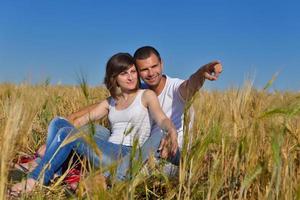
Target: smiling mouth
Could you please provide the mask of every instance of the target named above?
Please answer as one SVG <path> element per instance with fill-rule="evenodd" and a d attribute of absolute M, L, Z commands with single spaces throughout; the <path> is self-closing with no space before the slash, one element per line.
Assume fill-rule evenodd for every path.
<path fill-rule="evenodd" d="M 152 81 L 156 79 L 158 77 L 156 76 L 149 78 L 146 80 Z"/>

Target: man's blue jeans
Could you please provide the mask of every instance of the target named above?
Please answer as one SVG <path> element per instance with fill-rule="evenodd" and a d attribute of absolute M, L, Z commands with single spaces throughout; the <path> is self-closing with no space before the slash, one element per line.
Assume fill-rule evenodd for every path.
<path fill-rule="evenodd" d="M 163 137 L 164 137 L 164 133 L 161 131 L 154 133 L 145 141 L 141 148 L 141 154 L 136 154 L 135 157 L 136 161 L 140 155 L 142 164 L 146 162 L 149 158 L 150 154 L 153 153 L 154 157 L 159 159 L 160 157 L 160 153 L 158 149 L 159 149 L 160 143 Z M 128 155 L 124 156 L 117 170 L 117 180 L 121 181 L 132 177 L 130 176 L 132 175 L 128 174 L 128 173 L 131 166 L 131 159 L 130 154 L 126 154 Z M 180 152 L 179 147 L 175 155 L 166 160 L 173 164 L 178 166 L 180 161 Z"/>
<path fill-rule="evenodd" d="M 95 141 L 102 154 L 101 159 L 99 157 L 91 147 L 81 138 L 79 138 L 63 146 L 61 145 L 64 140 L 70 136 L 78 132 L 73 125 L 66 120 L 60 117 L 53 119 L 51 123 L 49 124 L 47 141 L 45 154 L 41 161 L 38 165 L 28 176 L 37 180 L 41 177 L 44 177 L 43 182 L 46 186 L 53 177 L 55 172 L 57 172 L 73 150 L 78 154 L 83 156 L 87 156 L 91 162 L 95 167 L 103 167 L 108 166 L 117 161 L 123 156 L 129 153 L 132 147 L 112 143 L 107 141 L 107 139 L 110 134 L 109 130 L 101 126 L 96 126 L 94 138 Z M 79 130 L 79 131 L 83 131 L 90 128 L 86 126 Z M 42 175 L 43 170 L 45 170 Z"/>

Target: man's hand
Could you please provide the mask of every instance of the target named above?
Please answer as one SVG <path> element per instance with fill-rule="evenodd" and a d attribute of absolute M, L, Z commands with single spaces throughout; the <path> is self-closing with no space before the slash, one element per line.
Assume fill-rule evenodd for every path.
<path fill-rule="evenodd" d="M 215 61 L 211 62 L 205 65 L 201 68 L 202 73 L 203 73 L 204 78 L 212 81 L 217 80 L 219 76 L 222 72 L 222 66 L 220 62 L 218 61 Z"/>
<path fill-rule="evenodd" d="M 201 67 L 186 80 L 180 85 L 179 90 L 181 95 L 183 99 L 187 101 L 191 99 L 194 95 L 203 85 L 206 79 L 213 81 L 217 80 L 219 76 L 222 71 L 222 66 L 220 62 L 218 61 L 214 61 L 204 65 Z"/>
<path fill-rule="evenodd" d="M 168 133 L 161 141 L 159 149 L 161 158 L 163 158 L 165 159 L 176 154 L 178 148 L 177 135 L 176 133 Z"/>

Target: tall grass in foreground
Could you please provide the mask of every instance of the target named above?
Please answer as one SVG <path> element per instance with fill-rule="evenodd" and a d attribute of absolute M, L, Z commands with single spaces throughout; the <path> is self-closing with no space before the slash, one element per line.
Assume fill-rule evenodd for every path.
<path fill-rule="evenodd" d="M 246 83 L 242 88 L 230 89 L 223 91 L 201 91 L 192 102 L 195 118 L 192 127 L 188 126 L 191 119 L 186 114 L 185 127 L 185 141 L 178 176 L 174 177 L 169 177 L 162 173 L 163 163 L 157 164 L 151 159 L 149 166 L 151 170 L 151 176 L 139 172 L 138 168 L 133 169 L 136 175 L 134 179 L 121 183 L 117 183 L 112 180 L 110 190 L 105 190 L 100 186 L 104 179 L 98 178 L 99 171 L 86 173 L 80 184 L 78 193 L 70 196 L 65 195 L 62 191 L 65 187 L 55 183 L 47 189 L 40 189 L 32 195 L 22 197 L 30 199 L 57 198 L 118 199 L 274 199 L 300 199 L 300 94 L 288 92 L 268 92 L 266 88 L 262 90 L 256 90 L 250 83 Z M 45 141 L 47 126 L 50 120 L 56 115 L 65 116 L 84 106 L 89 102 L 93 103 L 107 97 L 107 91 L 101 88 L 91 88 L 85 87 L 85 93 L 78 87 L 56 86 L 43 85 L 39 86 L 19 85 L 0 85 L 0 121 L 1 165 L 0 195 L 4 200 L 6 187 L 11 183 L 7 179 L 9 162 L 18 156 L 21 152 L 32 153 Z M 114 172 L 115 165 L 109 169 Z M 102 125 L 107 123 L 103 120 Z"/>

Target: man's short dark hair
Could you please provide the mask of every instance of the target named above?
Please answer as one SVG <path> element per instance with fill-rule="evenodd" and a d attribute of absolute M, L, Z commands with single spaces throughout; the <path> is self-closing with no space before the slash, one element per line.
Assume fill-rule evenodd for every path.
<path fill-rule="evenodd" d="M 153 54 L 156 55 L 160 62 L 161 60 L 161 58 L 159 53 L 154 47 L 150 46 L 144 46 L 140 48 L 135 51 L 134 56 L 134 61 L 136 61 L 138 59 L 146 59 L 150 57 L 152 53 Z"/>

